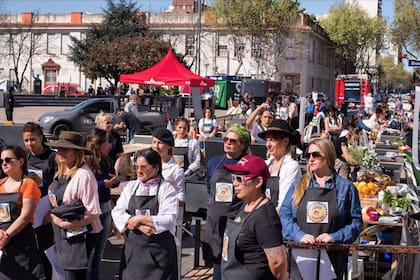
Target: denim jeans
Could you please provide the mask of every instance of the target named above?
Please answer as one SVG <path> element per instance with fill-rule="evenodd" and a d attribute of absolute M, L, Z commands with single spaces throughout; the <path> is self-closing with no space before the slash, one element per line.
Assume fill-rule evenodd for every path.
<path fill-rule="evenodd" d="M 86 279 L 91 280 L 95 280 L 99 279 L 100 266 L 102 257 L 104 252 L 111 224 L 111 212 L 109 211 L 100 215 L 100 220 L 103 227 L 102 231 L 98 234 L 98 238 L 94 250 L 94 256 L 89 264 L 88 271 Z"/>
<path fill-rule="evenodd" d="M 221 280 L 221 265 L 219 264 L 214 263 L 213 266 L 213 280 Z"/>

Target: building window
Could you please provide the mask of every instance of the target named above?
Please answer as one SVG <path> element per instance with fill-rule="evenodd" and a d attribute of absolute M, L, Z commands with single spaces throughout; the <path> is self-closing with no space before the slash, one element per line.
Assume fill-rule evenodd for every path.
<path fill-rule="evenodd" d="M 57 73 L 55 69 L 46 69 L 45 72 L 45 82 L 51 82 L 55 83 L 57 80 Z"/>
<path fill-rule="evenodd" d="M 33 43 L 34 53 L 37 54 L 41 54 L 46 53 L 46 43 L 44 39 L 43 41 L 43 35 L 41 34 L 34 34 L 34 39 Z"/>
<path fill-rule="evenodd" d="M 185 45 L 186 55 L 188 55 L 193 56 L 195 51 L 195 44 L 194 35 L 190 34 L 186 35 Z"/>
<path fill-rule="evenodd" d="M 245 44 L 242 38 L 236 38 L 235 40 L 234 53 L 234 57 L 242 57 L 244 56 Z"/>
<path fill-rule="evenodd" d="M 61 41 L 60 34 L 48 34 L 47 37 L 47 53 L 50 54 L 59 54 L 60 52 L 60 45 Z"/>
<path fill-rule="evenodd" d="M 220 35 L 218 36 L 217 49 L 217 56 L 223 57 L 227 57 L 228 55 L 228 45 L 227 36 L 225 35 Z"/>
<path fill-rule="evenodd" d="M 287 38 L 286 40 L 287 48 L 285 53 L 285 57 L 288 59 L 295 59 L 294 42 L 295 41 L 291 38 Z"/>
<path fill-rule="evenodd" d="M 71 43 L 70 36 L 69 34 L 62 34 L 61 37 L 61 54 L 69 54 L 69 47 Z"/>
<path fill-rule="evenodd" d="M 261 38 L 257 36 L 252 36 L 251 49 L 251 56 L 254 58 L 262 58 L 262 45 Z"/>
<path fill-rule="evenodd" d="M 314 60 L 315 55 L 316 51 L 315 44 L 313 40 L 310 41 L 309 52 L 308 57 L 310 62 L 313 62 Z"/>

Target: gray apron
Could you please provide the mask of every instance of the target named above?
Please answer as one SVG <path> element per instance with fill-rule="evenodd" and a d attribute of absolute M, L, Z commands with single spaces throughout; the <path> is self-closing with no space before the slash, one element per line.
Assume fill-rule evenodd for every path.
<path fill-rule="evenodd" d="M 175 160 L 181 169 L 182 167 L 185 172 L 187 170 L 190 163 L 189 164 L 188 156 L 189 142 L 189 138 L 187 138 L 187 145 L 184 147 L 175 146 L 173 149 L 173 156 Z"/>
<path fill-rule="evenodd" d="M 252 210 L 248 214 L 242 210 L 239 215 L 234 218 L 236 219 L 228 219 L 226 229 L 224 234 L 222 254 L 221 267 L 221 275 L 223 280 L 237 279 L 246 280 L 268 280 L 275 279 L 271 273 L 269 268 L 267 267 L 268 273 L 267 275 L 267 271 L 251 271 L 242 263 L 236 258 L 237 245 L 237 240 L 239 235 L 242 230 L 243 226 L 248 218 L 253 212 L 262 202 L 264 199 L 263 197 Z"/>
<path fill-rule="evenodd" d="M 147 236 L 139 230 L 136 229 L 132 231 L 128 229 L 125 233 L 125 242 L 121 259 L 120 272 L 120 279 L 125 279 L 129 280 L 133 279 L 152 280 L 176 280 L 178 276 L 176 246 L 174 237 L 168 230 L 158 234 Z M 159 207 L 158 195 L 160 186 L 160 182 L 156 195 L 152 196 L 136 196 L 139 185 L 135 190 L 129 201 L 127 213 L 134 216 L 138 210 L 146 211 L 151 215 L 158 215 Z"/>
<path fill-rule="evenodd" d="M 3 252 L 0 263 L 0 279 L 46 279 L 41 263 L 41 259 L 37 250 L 34 231 L 31 223 L 25 226 L 21 231 L 11 238 L 7 245 L 3 248 Z M 4 193 L 0 194 L 0 207 L 4 210 L 8 209 L 8 215 L 2 217 L 3 222 L 0 223 L 0 229 L 5 230 L 18 218 L 21 212 L 21 207 L 19 206 L 20 190 L 20 186 L 18 192 L 10 193 Z"/>
<path fill-rule="evenodd" d="M 97 234 L 81 234 L 71 239 L 67 239 L 66 230 L 52 223 L 55 237 L 57 254 L 57 262 L 62 269 L 71 270 L 82 270 L 88 268 L 89 256 L 95 242 L 92 241 L 97 238 Z M 52 182 L 49 188 L 49 196 L 54 196 L 59 207 L 63 202 L 64 193 L 69 181 L 63 176 Z"/>
<path fill-rule="evenodd" d="M 231 174 L 229 171 L 222 169 L 218 169 L 226 157 L 224 156 L 219 162 L 210 180 L 210 198 L 207 212 L 205 228 L 205 236 L 206 244 L 203 253 L 203 259 L 212 263 L 220 263 L 221 259 L 221 252 L 223 240 L 223 236 L 226 226 L 227 219 L 235 217 L 244 202 L 236 197 L 233 187 Z"/>
<path fill-rule="evenodd" d="M 332 189 L 315 187 L 316 188 L 307 188 L 301 201 L 297 209 L 296 217 L 297 223 L 304 233 L 310 234 L 316 237 L 323 233 L 333 233 L 340 229 L 341 219 L 338 207 L 336 190 L 335 177 L 334 180 Z M 333 266 L 338 279 L 342 279 L 347 267 L 348 255 L 348 251 L 327 251 L 328 255 Z M 310 210 L 316 207 L 326 208 L 326 217 L 320 217 L 317 215 L 311 215 Z M 291 269 L 290 274 L 290 279 L 299 279 L 300 275 L 299 271 L 295 269 Z M 318 221 L 315 222 L 308 222 L 311 218 Z"/>

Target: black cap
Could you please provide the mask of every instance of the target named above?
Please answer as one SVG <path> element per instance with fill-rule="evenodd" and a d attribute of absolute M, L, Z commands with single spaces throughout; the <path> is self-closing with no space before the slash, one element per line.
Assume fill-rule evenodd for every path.
<path fill-rule="evenodd" d="M 290 127 L 287 121 L 279 119 L 274 119 L 271 123 L 267 130 L 263 131 L 258 134 L 259 137 L 264 139 L 269 135 L 281 135 L 289 138 L 292 145 L 297 144 L 298 140 L 293 132 Z"/>
<path fill-rule="evenodd" d="M 173 147 L 174 147 L 174 137 L 172 133 L 172 132 L 165 128 L 158 128 L 153 131 L 152 136 L 169 145 Z"/>

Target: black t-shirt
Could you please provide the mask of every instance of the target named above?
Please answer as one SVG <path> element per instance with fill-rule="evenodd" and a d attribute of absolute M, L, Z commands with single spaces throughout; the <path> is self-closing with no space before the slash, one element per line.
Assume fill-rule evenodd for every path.
<path fill-rule="evenodd" d="M 243 225 L 236 243 L 237 245 L 235 254 L 238 261 L 246 265 L 249 270 L 254 272 L 258 275 L 264 275 L 263 279 L 269 279 L 273 278 L 268 265 L 268 261 L 263 248 L 271 248 L 281 246 L 283 243 L 282 230 L 280 220 L 274 206 L 271 202 L 268 202 L 253 211 Z M 239 214 L 241 218 L 247 215 L 242 209 Z"/>
<path fill-rule="evenodd" d="M 56 152 L 52 151 L 51 149 L 47 148 L 47 150 L 42 154 L 38 156 L 35 156 L 28 152 L 27 156 L 28 166 L 28 172 L 31 178 L 34 178 L 38 185 L 41 191 L 41 195 L 44 196 L 48 193 L 48 188 L 52 181 L 57 170 L 57 164 L 55 160 Z"/>

